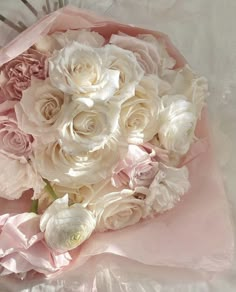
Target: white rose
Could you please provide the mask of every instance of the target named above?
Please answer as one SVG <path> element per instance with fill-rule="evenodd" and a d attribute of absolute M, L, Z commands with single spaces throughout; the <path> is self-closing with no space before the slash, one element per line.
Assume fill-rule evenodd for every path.
<path fill-rule="evenodd" d="M 104 37 L 98 33 L 82 29 L 83 30 L 69 30 L 65 32 L 56 32 L 50 35 L 47 35 L 43 37 L 34 45 L 36 49 L 44 53 L 52 52 L 55 50 L 59 50 L 67 46 L 74 41 L 76 41 L 82 44 L 92 47 L 101 47 L 104 45 L 105 41 Z"/>
<path fill-rule="evenodd" d="M 162 39 L 158 39 L 152 35 L 150 34 L 141 34 L 136 37 L 144 41 L 153 45 L 156 49 L 160 58 L 158 69 L 159 75 L 160 77 L 166 74 L 166 72 L 169 72 L 169 69 L 173 69 L 176 63 L 175 59 L 174 59 L 169 55 L 164 42 Z"/>
<path fill-rule="evenodd" d="M 168 94 L 173 95 L 183 95 L 191 102 L 192 102 L 195 107 L 198 117 L 200 117 L 202 109 L 205 104 L 206 99 L 209 94 L 208 89 L 208 83 L 206 78 L 198 76 L 195 72 L 193 72 L 189 65 L 185 65 L 185 67 L 171 72 L 165 76 L 165 80 L 169 82 L 173 86 L 168 90 Z"/>
<path fill-rule="evenodd" d="M 0 197 L 10 200 L 12 200 L 20 198 L 23 192 L 32 188 L 34 191 L 34 198 L 37 198 L 44 186 L 44 183 L 33 167 L 29 163 L 26 158 L 0 152 L 0 169 L 2 170 L 0 176 L 0 187 L 1 185 Z"/>
<path fill-rule="evenodd" d="M 64 252 L 75 248 L 82 244 L 85 240 L 89 238 L 93 231 L 95 227 L 96 223 L 95 219 L 92 213 L 84 208 L 79 204 L 75 204 L 71 206 L 68 206 L 69 200 L 67 194 L 64 197 L 56 200 L 48 207 L 41 217 L 40 222 L 40 230 L 45 233 L 45 240 L 49 247 L 56 251 L 60 252 Z"/>
<path fill-rule="evenodd" d="M 119 87 L 119 70 L 110 70 L 104 65 L 104 61 L 101 55 L 101 49 L 94 49 L 81 44 L 77 42 L 70 43 L 70 45 L 55 53 L 53 57 L 49 58 L 49 74 L 52 84 L 63 92 L 74 95 L 74 99 L 86 102 L 92 105 L 93 103 L 88 99 L 104 101 L 109 99 Z"/>
<path fill-rule="evenodd" d="M 108 68 L 119 72 L 119 89 L 115 93 L 115 97 L 113 97 L 113 101 L 116 97 L 116 100 L 121 101 L 130 97 L 134 96 L 136 86 L 144 76 L 144 72 L 137 60 L 132 52 L 123 49 L 113 45 L 106 45 L 103 50 L 104 54 L 105 63 Z"/>
<path fill-rule="evenodd" d="M 160 98 L 158 95 L 159 83 L 161 87 L 161 83 L 157 77 L 153 75 L 148 76 L 144 77 L 136 88 L 134 96 L 125 101 L 122 105 L 120 119 L 120 127 L 124 134 L 127 138 L 129 143 L 140 144 L 145 142 L 151 140 L 158 130 L 159 125 L 158 122 L 159 118 L 159 114 L 162 109 L 162 103 Z"/>
<path fill-rule="evenodd" d="M 36 137 L 43 135 L 44 141 L 49 141 L 54 139 L 57 135 L 57 131 L 59 127 L 61 122 L 61 118 L 63 115 L 67 106 L 69 98 L 63 94 L 64 93 L 52 86 L 49 79 L 42 81 L 37 79 L 33 79 L 31 85 L 28 89 L 23 92 L 23 96 L 20 102 L 16 104 L 15 109 L 18 122 L 18 126 L 27 133 L 29 133 Z"/>
<path fill-rule="evenodd" d="M 80 103 L 72 102 L 69 106 L 67 113 L 64 118 L 63 126 L 61 128 L 59 132 L 60 137 L 62 146 L 65 151 L 73 154 L 74 155 L 78 155 L 82 152 L 95 151 L 104 147 L 111 139 L 116 139 L 119 134 L 118 124 L 119 125 L 120 106 L 114 103 L 111 104 L 107 103 L 102 103 L 96 102 L 92 107 L 88 107 L 85 103 Z"/>
<path fill-rule="evenodd" d="M 161 145 L 165 147 L 168 150 L 182 155 L 187 153 L 194 138 L 194 135 L 197 119 L 195 108 L 192 103 L 186 100 L 184 96 L 179 96 L 167 96 L 163 97 L 163 103 L 165 108 L 160 115 L 158 135 Z"/>
<path fill-rule="evenodd" d="M 150 206 L 152 210 L 149 215 L 156 213 L 163 212 L 172 208 L 173 208 L 180 199 L 190 188 L 190 184 L 188 178 L 188 171 L 187 167 L 177 168 L 169 167 L 161 163 L 159 165 L 159 170 L 152 183 L 149 188 L 149 194 L 146 199 L 146 204 Z"/>
<path fill-rule="evenodd" d="M 96 183 L 104 179 L 108 176 L 111 176 L 112 170 L 119 160 L 122 153 L 119 152 L 123 150 L 123 145 L 121 144 L 112 143 L 103 147 L 105 148 L 92 152 L 88 152 L 82 153 L 78 156 L 72 155 L 64 151 L 58 141 L 47 145 L 42 145 L 34 150 L 34 161 L 35 167 L 42 176 L 52 182 L 65 186 L 73 187 L 73 188 L 78 186 Z M 124 145 L 124 152 L 126 149 L 126 145 Z"/>
<path fill-rule="evenodd" d="M 119 229 L 135 224 L 140 221 L 140 219 L 144 217 L 146 213 L 145 204 L 143 198 L 145 195 L 144 193 L 142 198 L 139 189 L 140 189 L 142 193 L 142 187 L 135 190 L 125 189 L 118 190 L 109 186 L 101 190 L 96 195 L 96 187 L 95 190 L 95 195 L 93 200 L 89 204 L 87 208 L 93 212 L 96 218 L 97 222 L 96 230 L 102 232 L 106 230 L 115 230 Z"/>

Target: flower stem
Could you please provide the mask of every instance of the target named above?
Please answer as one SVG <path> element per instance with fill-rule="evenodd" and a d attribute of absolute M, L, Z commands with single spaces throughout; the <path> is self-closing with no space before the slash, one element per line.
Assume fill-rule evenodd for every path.
<path fill-rule="evenodd" d="M 47 179 L 43 179 L 46 184 L 45 188 L 48 193 L 50 194 L 54 201 L 55 200 L 58 198 L 58 197 L 55 192 L 50 183 Z"/>
<path fill-rule="evenodd" d="M 33 200 L 32 203 L 30 211 L 31 212 L 38 214 L 38 200 Z"/>

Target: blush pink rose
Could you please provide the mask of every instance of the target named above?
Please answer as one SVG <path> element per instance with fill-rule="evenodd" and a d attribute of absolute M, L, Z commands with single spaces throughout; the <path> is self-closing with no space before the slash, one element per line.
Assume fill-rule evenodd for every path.
<path fill-rule="evenodd" d="M 48 73 L 48 69 L 47 56 L 31 48 L 7 63 L 0 67 L 0 95 L 1 99 L 0 102 L 3 102 L 5 100 L 20 100 L 22 96 L 22 91 L 26 89 L 30 86 L 31 81 L 31 77 L 33 76 L 39 79 L 46 79 Z"/>
<path fill-rule="evenodd" d="M 13 109 L 10 109 L 6 110 L 2 115 L 1 110 L 1 104 L 0 106 L 0 151 L 3 150 L 4 152 L 13 154 L 17 156 L 22 156 L 29 157 L 29 156 L 32 152 L 32 146 L 33 138 L 32 136 L 25 133 L 21 130 L 18 127 L 18 126 L 15 113 Z M 7 109 L 7 107 L 4 108 Z"/>
<path fill-rule="evenodd" d="M 135 145 L 129 145 L 127 154 L 125 158 L 121 161 L 119 163 L 116 167 L 113 172 L 112 180 L 112 185 L 118 188 L 124 185 L 129 185 L 129 187 L 133 189 L 139 186 L 147 187 L 151 184 L 159 169 L 159 165 L 157 153 L 153 150 L 152 152 L 148 146 L 144 147 Z"/>
<path fill-rule="evenodd" d="M 32 270 L 48 275 L 59 271 L 69 264 L 71 260 L 71 256 L 68 252 L 62 253 L 58 253 L 49 249 L 44 240 L 44 236 L 39 227 L 40 216 L 33 213 L 24 213 L 13 215 L 5 214 L 0 216 L 0 276 L 8 275 L 14 273 L 26 273 Z"/>

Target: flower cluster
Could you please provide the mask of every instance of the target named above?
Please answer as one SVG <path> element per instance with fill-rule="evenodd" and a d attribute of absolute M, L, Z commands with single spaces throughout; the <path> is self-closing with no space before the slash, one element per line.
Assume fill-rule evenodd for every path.
<path fill-rule="evenodd" d="M 182 68 L 176 68 L 176 60 L 170 56 L 164 42 L 149 34 L 138 35 L 135 37 L 120 33 L 112 35 L 107 39 L 97 32 L 85 30 L 71 30 L 64 32 L 57 32 L 42 38 L 27 51 L 4 65 L 0 69 L 0 164 L 4 172 L 0 173 L 1 197 L 11 200 L 20 198 L 25 191 L 33 189 L 33 199 L 38 201 L 39 227 L 50 249 L 60 253 L 64 253 L 78 246 L 95 231 L 117 230 L 132 225 L 142 220 L 171 209 L 189 189 L 188 170 L 185 166 L 179 168 L 179 161 L 188 151 L 195 138 L 195 128 L 207 94 L 207 84 L 205 79 L 196 75 L 187 64 Z"/>

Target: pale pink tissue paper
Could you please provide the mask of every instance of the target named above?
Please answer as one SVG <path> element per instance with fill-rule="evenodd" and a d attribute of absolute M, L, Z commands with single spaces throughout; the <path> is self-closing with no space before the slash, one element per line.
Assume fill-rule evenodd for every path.
<path fill-rule="evenodd" d="M 216 161 L 211 143 L 206 110 L 198 124 L 197 134 L 198 141 L 192 146 L 183 163 L 187 165 L 190 173 L 191 189 L 182 199 L 180 203 L 173 209 L 155 218 L 118 231 L 95 234 L 79 248 L 73 251 L 73 268 L 81 265 L 92 256 L 107 253 L 118 255 L 149 265 L 160 265 L 200 269 L 208 271 L 220 271 L 229 267 L 232 263 L 234 242 L 230 216 L 222 179 Z M 44 18 L 21 34 L 7 46 L 0 50 L 0 66 L 26 50 L 38 40 L 40 36 L 59 30 L 90 28 L 100 33 L 107 39 L 111 34 L 120 31 L 134 36 L 141 33 L 150 33 L 163 40 L 167 47 L 169 54 L 177 60 L 176 68 L 183 67 L 186 61 L 174 47 L 167 36 L 161 33 L 118 23 L 112 20 L 97 16 L 89 12 L 70 7 L 66 7 Z M 10 203 L 5 200 L 1 200 L 1 208 L 0 213 L 13 212 L 25 211 L 29 207 L 21 203 L 25 198 Z M 18 202 L 20 207 L 18 210 Z"/>
<path fill-rule="evenodd" d="M 40 273 L 54 273 L 66 266 L 71 262 L 71 258 L 69 253 L 65 253 L 59 254 L 49 249 L 44 241 L 44 236 L 39 227 L 40 216 L 33 213 L 23 213 L 19 214 L 13 215 L 6 214 L 0 217 L 0 272 L 1 276 L 13 273 L 24 273 L 32 270 L 32 269 Z"/>

